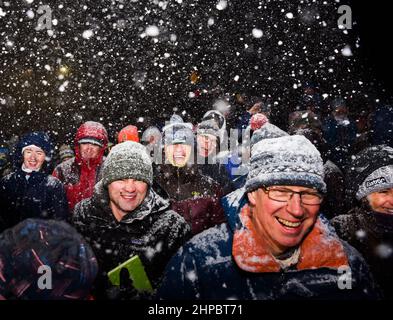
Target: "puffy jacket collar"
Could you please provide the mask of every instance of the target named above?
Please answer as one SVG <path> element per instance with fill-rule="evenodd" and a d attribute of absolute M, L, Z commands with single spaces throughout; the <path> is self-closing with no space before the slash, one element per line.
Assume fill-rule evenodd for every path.
<path fill-rule="evenodd" d="M 369 209 L 368 205 L 363 205 L 360 207 L 356 207 L 348 213 L 353 216 L 357 221 L 359 228 L 363 228 L 363 226 L 366 226 L 368 230 L 373 232 L 376 236 L 379 235 L 384 235 L 393 236 L 393 215 L 385 214 L 376 212 Z"/>
<path fill-rule="evenodd" d="M 20 168 L 19 168 L 14 171 L 16 176 L 18 179 L 22 179 L 24 181 L 28 181 L 29 184 L 34 184 L 34 183 L 42 180 L 47 176 L 49 176 L 45 173 L 40 171 L 34 171 L 29 174 L 30 176 L 29 180 L 26 180 L 26 177 L 27 173 L 25 172 Z"/>
<path fill-rule="evenodd" d="M 316 223 L 312 230 L 305 238 L 300 247 L 300 256 L 298 264 L 296 266 L 297 270 L 313 269 L 326 267 L 336 269 L 342 266 L 348 266 L 348 260 L 343 247 L 339 239 L 319 217 Z M 235 231 L 232 248 L 232 254 L 237 265 L 243 270 L 256 273 L 265 272 L 279 272 L 280 268 L 279 264 L 267 250 L 264 241 L 257 235 L 250 218 L 250 208 L 246 204 L 242 209 L 240 215 L 242 226 L 240 229 Z"/>
<path fill-rule="evenodd" d="M 244 187 L 236 190 L 221 198 L 221 204 L 225 212 L 226 217 L 230 228 L 233 232 L 241 227 L 241 222 L 239 218 L 239 214 L 238 214 L 247 202 L 247 197 Z"/>

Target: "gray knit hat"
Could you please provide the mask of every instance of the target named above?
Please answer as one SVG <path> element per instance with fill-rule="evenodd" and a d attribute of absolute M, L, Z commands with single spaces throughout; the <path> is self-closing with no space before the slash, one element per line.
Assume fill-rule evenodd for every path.
<path fill-rule="evenodd" d="M 125 141 L 125 142 L 115 145 L 111 150 L 103 165 L 102 177 L 104 187 L 107 187 L 113 181 L 125 179 L 133 179 L 146 182 L 150 186 L 152 185 L 153 177 L 152 162 L 144 146 L 139 143 L 131 141 Z"/>
<path fill-rule="evenodd" d="M 187 144 L 192 146 L 194 143 L 194 134 L 192 130 L 193 127 L 191 123 L 184 123 L 183 119 L 178 115 L 174 114 L 171 118 L 169 124 L 163 127 L 163 135 L 164 145 L 183 144 Z"/>
<path fill-rule="evenodd" d="M 359 200 L 363 198 L 372 193 L 377 192 L 388 189 L 393 188 L 393 165 L 389 165 L 387 166 L 381 167 L 376 170 L 367 177 L 360 186 L 356 194 L 356 198 Z"/>
<path fill-rule="evenodd" d="M 347 183 L 346 190 L 347 195 L 350 200 L 356 197 L 357 201 L 374 192 L 382 191 L 393 187 L 393 148 L 386 145 L 375 145 L 364 149 L 352 157 L 346 173 L 346 179 Z"/>
<path fill-rule="evenodd" d="M 247 192 L 253 191 L 262 186 L 283 185 L 301 186 L 314 188 L 322 192 L 326 192 L 326 185 L 324 181 L 324 173 L 323 162 L 319 152 L 313 144 L 303 136 L 296 135 L 292 136 L 282 136 L 264 139 L 258 142 L 252 147 L 249 172 L 245 186 Z"/>
<path fill-rule="evenodd" d="M 276 126 L 268 122 L 267 122 L 259 129 L 254 131 L 252 135 L 251 142 L 251 146 L 252 146 L 261 141 L 265 139 L 275 138 L 284 136 L 288 136 L 288 133 L 282 130 Z"/>
<path fill-rule="evenodd" d="M 207 119 L 200 122 L 197 127 L 197 135 L 211 135 L 217 138 L 220 138 L 220 129 L 218 126 L 217 122 L 213 119 Z"/>

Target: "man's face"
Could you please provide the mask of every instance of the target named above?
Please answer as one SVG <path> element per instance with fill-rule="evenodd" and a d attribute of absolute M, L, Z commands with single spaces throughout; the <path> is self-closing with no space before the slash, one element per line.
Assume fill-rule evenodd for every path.
<path fill-rule="evenodd" d="M 278 255 L 293 247 L 298 246 L 302 241 L 308 232 L 315 224 L 319 210 L 320 205 L 305 205 L 301 203 L 299 194 L 293 194 L 292 198 L 286 202 L 281 202 L 270 199 L 263 189 L 261 188 L 247 194 L 251 208 L 252 215 L 251 219 L 257 232 L 268 246 L 273 255 Z M 314 189 L 296 186 L 274 186 L 269 189 L 287 189 L 298 192 L 305 191 L 312 193 L 316 192 Z"/>
<path fill-rule="evenodd" d="M 203 157 L 207 157 L 213 153 L 216 149 L 217 143 L 217 138 L 211 135 L 198 135 L 197 138 L 197 142 L 198 154 Z"/>
<path fill-rule="evenodd" d="M 101 147 L 97 145 L 89 143 L 82 143 L 81 142 L 80 147 L 81 158 L 85 160 L 94 159 L 98 157 Z"/>
<path fill-rule="evenodd" d="M 373 211 L 381 213 L 389 214 L 393 214 L 393 188 L 388 189 L 378 192 L 374 192 L 367 196 L 367 199 L 370 206 Z"/>
<path fill-rule="evenodd" d="M 147 194 L 148 186 L 146 182 L 136 180 L 132 179 L 124 179 L 122 180 L 118 180 L 113 182 L 108 185 L 108 190 L 110 203 L 110 207 L 115 217 L 119 221 L 126 215 L 136 209 L 144 200 Z"/>
<path fill-rule="evenodd" d="M 30 146 L 26 148 L 25 147 L 23 154 L 23 163 L 26 168 L 32 170 L 36 171 L 40 170 L 45 160 L 45 153 L 41 148 L 34 146 Z"/>
<path fill-rule="evenodd" d="M 180 167 L 184 167 L 189 159 L 191 154 L 191 146 L 186 144 L 177 144 L 173 145 L 166 145 L 165 148 L 165 155 L 167 159 L 173 166 Z"/>

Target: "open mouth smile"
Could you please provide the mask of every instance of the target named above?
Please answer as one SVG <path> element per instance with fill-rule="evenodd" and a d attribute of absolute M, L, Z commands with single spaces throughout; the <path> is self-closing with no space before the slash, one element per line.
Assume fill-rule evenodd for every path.
<path fill-rule="evenodd" d="M 279 223 L 285 227 L 294 228 L 296 228 L 300 226 L 301 225 L 301 221 L 297 222 L 293 222 L 280 218 L 277 217 L 276 219 L 277 219 Z"/>

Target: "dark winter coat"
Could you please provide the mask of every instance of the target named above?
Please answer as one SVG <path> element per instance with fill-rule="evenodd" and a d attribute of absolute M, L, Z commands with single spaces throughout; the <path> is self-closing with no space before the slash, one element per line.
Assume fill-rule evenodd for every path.
<path fill-rule="evenodd" d="M 78 129 L 75 139 L 74 144 L 75 157 L 61 163 L 55 168 L 52 174 L 62 182 L 65 188 L 70 212 L 72 212 L 76 204 L 82 200 L 91 197 L 93 193 L 95 184 L 98 180 L 100 170 L 104 154 L 108 141 L 107 134 L 104 128 L 91 125 L 95 122 L 87 122 Z M 88 160 L 82 159 L 80 152 L 79 142 L 81 139 L 89 137 L 102 141 L 103 145 L 100 150 L 99 154 L 97 158 Z"/>
<path fill-rule="evenodd" d="M 393 106 L 386 106 L 380 107 L 376 110 L 371 122 L 371 136 L 372 144 L 375 145 L 386 144 L 393 148 Z"/>
<path fill-rule="evenodd" d="M 324 196 L 324 199 L 321 205 L 320 213 L 323 213 L 326 218 L 330 219 L 338 215 L 345 213 L 347 208 L 345 198 L 345 191 L 344 176 L 342 171 L 332 162 L 329 160 L 324 163 L 324 171 L 325 175 L 324 180 L 326 184 L 327 188 L 327 192 Z"/>
<path fill-rule="evenodd" d="M 14 171 L 0 180 L 0 210 L 3 221 L 3 229 L 11 227 L 25 219 L 30 218 L 61 219 L 67 219 L 69 215 L 66 195 L 63 186 L 59 180 L 49 175 L 45 172 L 48 167 L 52 151 L 52 146 L 48 135 L 43 132 L 32 132 L 22 137 L 16 146 L 13 158 Z M 23 161 L 23 156 L 22 152 L 23 148 L 30 145 L 34 145 L 41 148 L 45 152 L 46 160 L 43 164 L 40 171 L 36 172 L 34 171 L 28 174 L 21 169 Z M 29 178 L 26 179 L 27 174 Z"/>
<path fill-rule="evenodd" d="M 229 179 L 227 171 L 224 164 L 217 163 L 211 164 L 207 163 L 205 164 L 200 164 L 196 165 L 198 170 L 201 175 L 209 177 L 222 187 L 223 192 L 223 196 L 235 190 L 235 188 L 231 180 Z"/>
<path fill-rule="evenodd" d="M 147 274 L 154 288 L 159 282 L 165 266 L 171 257 L 189 236 L 190 228 L 181 216 L 169 209 L 169 203 L 151 189 L 142 204 L 135 210 L 126 216 L 119 222 L 114 217 L 108 203 L 108 191 L 102 185 L 101 180 L 96 186 L 92 198 L 81 201 L 75 208 L 73 219 L 75 226 L 90 243 L 97 258 L 101 274 L 98 278 L 98 297 L 104 292 L 100 292 L 105 286 L 106 279 L 103 275 L 135 255 L 139 256 L 145 268 Z"/>
<path fill-rule="evenodd" d="M 193 236 L 198 233 L 213 226 L 221 223 L 225 220 L 223 208 L 221 207 L 220 200 L 224 193 L 222 187 L 216 182 L 207 176 L 198 171 L 197 166 L 185 167 L 179 168 L 169 164 L 167 165 L 159 165 L 155 166 L 155 180 L 168 195 L 171 202 L 171 208 L 183 216 L 186 221 L 190 224 Z"/>
<path fill-rule="evenodd" d="M 326 141 L 327 145 L 329 149 L 329 158 L 342 169 L 348 162 L 352 152 L 352 148 L 356 140 L 357 129 L 355 123 L 352 121 L 348 120 L 348 122 L 340 123 L 335 120 L 334 117 L 328 117 L 323 124 L 323 136 Z"/>
<path fill-rule="evenodd" d="M 62 219 L 66 220 L 69 216 L 66 195 L 62 184 L 58 179 L 41 172 L 32 172 L 28 180 L 26 180 L 26 173 L 19 169 L 0 180 L 0 192 L 1 214 L 4 221 L 4 228 L 9 228 L 28 218 Z"/>
<path fill-rule="evenodd" d="M 240 221 L 233 217 L 239 211 L 234 208 L 245 202 L 243 200 L 233 200 L 229 220 L 232 224 L 223 224 L 210 229 L 198 235 L 180 249 L 167 266 L 166 274 L 162 285 L 156 297 L 166 299 L 230 299 L 259 300 L 292 299 L 339 299 L 374 298 L 378 295 L 373 286 L 366 264 L 357 251 L 346 243 L 341 242 L 322 220 L 318 220 L 315 226 L 303 242 L 300 248 L 301 252 L 299 263 L 283 271 L 278 264 L 266 250 L 253 241 L 255 237 L 250 236 L 253 232 L 247 219 L 248 211 L 248 204 L 242 207 L 241 226 L 233 222 Z M 339 289 L 338 279 L 340 275 L 338 267 L 350 267 L 352 274 L 351 289 Z"/>
<path fill-rule="evenodd" d="M 336 217 L 331 221 L 336 230 L 338 235 L 358 250 L 363 256 L 368 264 L 373 275 L 377 283 L 381 288 L 385 298 L 389 299 L 393 299 L 393 256 L 392 252 L 393 244 L 393 215 L 378 213 L 367 209 L 365 205 L 354 209 L 347 214 Z"/>

